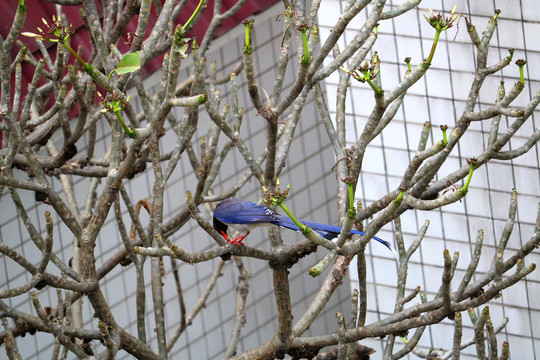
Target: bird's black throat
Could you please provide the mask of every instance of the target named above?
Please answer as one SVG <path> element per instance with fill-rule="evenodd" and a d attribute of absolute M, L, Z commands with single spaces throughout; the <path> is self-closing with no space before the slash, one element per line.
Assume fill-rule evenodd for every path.
<path fill-rule="evenodd" d="M 213 217 L 213 226 L 216 231 L 221 234 L 227 234 L 228 226 L 217 218 L 215 217 Z"/>

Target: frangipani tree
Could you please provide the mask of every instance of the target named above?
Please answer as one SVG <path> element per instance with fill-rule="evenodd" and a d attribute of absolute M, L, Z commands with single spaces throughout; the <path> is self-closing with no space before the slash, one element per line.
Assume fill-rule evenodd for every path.
<path fill-rule="evenodd" d="M 524 261 L 540 242 L 540 216 L 530 240 L 509 255 L 505 250 L 514 223 L 518 193 L 513 191 L 507 224 L 488 272 L 477 274 L 477 265 L 482 254 L 483 232 L 479 231 L 474 253 L 463 276 L 455 277 L 460 255 L 446 250 L 440 255 L 444 265 L 439 292 L 430 298 L 420 287 L 408 289 L 408 267 L 428 228 L 427 222 L 410 245 L 402 238 L 400 216 L 409 211 L 434 210 L 464 199 L 474 178 L 474 171 L 491 161 L 516 159 L 537 145 L 540 132 L 537 128 L 518 149 L 503 150 L 517 131 L 530 119 L 540 100 L 538 91 L 525 106 L 511 106 L 526 86 L 523 60 L 514 61 L 521 75 L 515 84 L 494 89 L 492 106 L 479 112 L 477 99 L 486 79 L 513 64 L 513 51 L 496 63 L 488 62 L 489 44 L 497 28 L 498 11 L 481 32 L 455 8 L 447 15 L 431 13 L 424 15 L 435 34 L 429 55 L 421 61 L 406 60 L 407 73 L 395 84 L 382 84 L 381 55 L 372 51 L 380 24 L 414 9 L 420 1 L 408 1 L 394 8 L 382 0 L 348 2 L 328 37 L 320 40 L 317 22 L 320 2 L 283 2 L 283 33 L 272 84 L 260 84 L 254 61 L 253 21 L 244 21 L 245 37 L 240 63 L 223 80 L 217 76 L 219 64 L 205 61 L 216 30 L 248 1 L 239 0 L 225 10 L 220 0 L 213 3 L 213 15 L 203 39 L 186 38 L 210 4 L 201 0 L 185 24 L 174 27 L 173 22 L 187 1 L 102 1 L 102 18 L 94 1 L 58 1 L 57 14 L 43 21 L 46 28 L 22 34 L 26 14 L 33 6 L 21 0 L 10 30 L 0 45 L 2 143 L 0 171 L 1 201 L 13 203 L 40 259 L 36 263 L 15 250 L 17 242 L 0 242 L 0 251 L 9 262 L 24 269 L 30 277 L 23 285 L 0 290 L 1 299 L 27 296 L 34 310 L 22 310 L 0 299 L 3 345 L 9 358 L 20 358 L 19 337 L 28 332 L 55 338 L 54 356 L 115 358 L 120 350 L 140 359 L 166 358 L 211 295 L 226 262 L 234 262 L 239 272 L 233 323 L 224 357 L 251 358 L 356 358 L 367 351 L 355 342 L 371 337 L 387 337 L 384 358 L 401 358 L 415 349 L 426 327 L 450 318 L 455 324 L 454 340 L 438 356 L 459 358 L 461 348 L 474 344 L 479 358 L 486 357 L 486 339 L 489 357 L 508 356 L 508 342 L 498 347 L 495 328 L 485 305 L 534 270 L 535 266 Z M 295 188 L 280 189 L 278 178 L 284 173 L 306 101 L 313 98 L 335 155 L 335 162 L 326 166 L 335 169 L 337 211 L 343 229 L 336 241 L 327 240 L 298 221 L 303 237 L 292 244 L 285 244 L 276 228 L 269 228 L 266 248 L 228 244 L 207 219 L 217 202 L 243 191 L 251 179 L 269 206 L 279 206 L 294 219 L 286 198 Z M 453 127 L 443 126 L 430 147 L 431 123 L 425 123 L 415 155 L 411 158 L 398 187 L 366 207 L 354 200 L 367 149 L 395 118 L 409 89 L 429 72 L 442 34 L 462 18 L 477 52 L 475 74 L 464 109 Z M 385 224 L 394 224 L 398 266 L 394 315 L 372 322 L 367 321 L 366 246 Z M 251 277 L 244 263 L 246 258 L 267 264 L 266 271 L 272 274 L 277 329 L 272 338 L 243 353 L 238 351 Z M 130 301 L 136 313 L 136 332 L 128 331 L 111 308 L 102 286 L 113 269 L 121 264 L 135 269 L 136 294 Z M 337 331 L 317 336 L 305 335 L 343 280 L 354 257 L 361 291 L 353 293 L 351 308 L 337 314 Z M 301 316 L 293 319 L 289 271 L 302 259 L 311 259 L 317 249 L 325 255 L 304 276 L 324 276 L 319 290 Z M 360 81 L 373 91 L 372 109 L 353 147 L 347 144 L 346 100 L 350 81 Z M 491 129 L 484 151 L 443 178 L 436 177 L 473 122 L 485 122 Z M 205 291 L 190 309 L 186 308 L 181 285 L 182 263 L 204 268 L 219 258 Z M 179 195 L 168 185 L 183 156 L 187 157 L 196 179 L 177 213 L 165 213 L 165 197 Z M 60 5 L 80 4 L 82 17 L 91 40 L 92 55 L 86 60 L 69 44 L 73 30 Z M 242 134 L 246 109 L 253 107 L 264 123 L 266 140 L 264 152 L 256 153 Z M 168 268 L 163 258 L 170 258 L 181 315 L 168 328 L 164 293 L 170 290 L 163 281 Z M 101 260 L 95 249 L 111 216 L 124 249 Z M 213 242 L 209 248 L 186 249 L 181 238 L 183 228 L 196 222 Z M 219 184 L 219 173 L 235 151 L 248 168 L 226 189 Z M 32 218 L 20 196 L 28 190 L 47 206 L 44 227 Z M 151 92 L 141 76 L 141 69 L 162 54 L 159 90 Z M 67 228 L 73 239 L 71 261 L 53 252 L 58 227 Z M 126 186 L 141 173 L 151 176 L 152 188 L 146 199 L 131 195 Z M 20 44 L 20 34 L 34 39 L 43 51 L 39 61 L 22 46 L 16 58 L 10 58 L 11 50 Z M 338 74 L 336 114 L 331 114 L 323 83 L 331 74 Z M 366 15 L 362 28 L 342 49 L 336 45 L 353 19 Z M 127 54 L 120 53 L 120 37 L 135 14 L 137 27 Z M 475 341 L 462 340 L 462 315 L 466 310 L 475 326 Z M 108 147 L 102 156 L 95 151 L 99 123 L 107 128 Z M 22 62 L 36 68 L 27 93 L 22 97 Z M 73 184 L 81 177 L 87 178 L 84 206 L 79 206 Z M 190 61 L 191 76 L 178 77 L 185 57 Z M 285 75 L 297 67 L 291 87 L 285 87 Z M 242 105 L 241 86 L 246 82 L 249 102 Z M 86 318 L 80 302 L 90 305 L 93 318 Z M 42 44 L 57 42 L 53 57 Z M 366 233 L 363 237 L 349 236 L 353 226 Z M 41 295 L 49 290 L 58 296 L 53 302 Z M 174 146 L 164 148 L 166 135 L 174 137 Z M 415 331 L 401 346 L 395 343 L 410 331 Z M 153 27 L 148 26 L 152 10 L 158 15 Z M 149 321 L 155 329 L 155 337 L 146 332 Z M 501 119 L 508 120 L 508 128 L 501 131 Z M 212 120 L 204 130 L 203 116 Z M 203 130 L 206 135 L 196 140 L 195 134 Z M 52 214 L 62 223 L 55 226 Z M 182 108 L 181 117 L 173 110 Z"/>

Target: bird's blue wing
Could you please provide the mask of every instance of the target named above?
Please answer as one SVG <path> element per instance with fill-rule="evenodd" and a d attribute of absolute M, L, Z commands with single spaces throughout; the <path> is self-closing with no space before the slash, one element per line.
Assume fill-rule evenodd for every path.
<path fill-rule="evenodd" d="M 214 212 L 214 216 L 224 223 L 227 224 L 246 224 L 269 223 L 275 223 L 279 220 L 275 217 L 278 215 L 271 210 L 263 206 L 258 205 L 251 202 L 245 201 L 238 199 L 227 199 L 218 204 Z"/>

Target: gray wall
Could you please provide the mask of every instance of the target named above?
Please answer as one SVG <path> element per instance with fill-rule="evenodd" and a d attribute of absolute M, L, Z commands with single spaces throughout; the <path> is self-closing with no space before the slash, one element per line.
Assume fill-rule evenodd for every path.
<path fill-rule="evenodd" d="M 485 234 L 483 255 L 477 271 L 480 275 L 488 270 L 507 218 L 511 191 L 515 187 L 519 193 L 516 223 L 505 254 L 506 259 L 533 235 L 540 195 L 539 149 L 538 145 L 524 156 L 513 161 L 494 161 L 475 171 L 469 192 L 462 202 L 453 204 L 438 211 L 405 213 L 401 219 L 406 242 L 410 244 L 426 219 L 431 222 L 425 238 L 409 269 L 408 290 L 420 285 L 431 299 L 439 289 L 442 270 L 442 250 L 447 249 L 461 253 L 455 279 L 461 279 L 470 260 L 478 229 L 483 229 Z M 515 48 L 513 64 L 487 79 L 480 94 L 477 110 L 484 110 L 493 104 L 500 80 L 505 80 L 507 90 L 519 79 L 519 69 L 514 63 L 519 57 L 528 60 L 525 67 L 526 87 L 515 102 L 515 106 L 524 106 L 540 88 L 540 3 L 536 1 L 459 1 L 423 0 L 419 9 L 397 18 L 379 23 L 379 39 L 372 50 L 380 52 L 383 88 L 390 91 L 403 76 L 406 69 L 404 57 L 412 57 L 411 65 L 416 65 L 430 53 L 434 30 L 423 17 L 430 7 L 436 13 L 442 11 L 449 13 L 456 3 L 458 12 L 470 17 L 480 35 L 496 8 L 501 10 L 488 61 L 490 65 L 507 56 L 509 48 Z M 409 161 L 414 156 L 423 123 L 428 120 L 432 122 L 431 145 L 442 138 L 439 125 L 447 124 L 451 130 L 463 109 L 474 74 L 476 52 L 467 33 L 465 22 L 462 18 L 458 25 L 443 34 L 430 68 L 426 75 L 409 90 L 402 107 L 392 122 L 367 150 L 357 197 L 369 204 L 397 187 Z M 504 317 L 510 318 L 507 327 L 498 337 L 499 351 L 503 340 L 509 340 L 512 357 L 530 359 L 540 356 L 540 301 L 538 296 L 540 273 L 536 270 L 523 281 L 502 293 L 502 297 L 489 303 L 493 324 L 498 327 Z M 397 274 L 391 257 L 374 244 L 371 249 L 375 256 L 368 259 L 369 280 L 368 320 L 375 321 L 393 312 Z M 486 147 L 491 122 L 474 122 L 437 177 L 442 178 L 463 165 L 468 158 L 479 155 Z M 356 141 L 373 106 L 373 94 L 368 85 L 352 81 L 347 106 L 350 124 L 355 130 L 348 134 L 351 145 Z M 453 331 L 453 323 L 446 319 L 442 324 L 427 328 L 420 343 L 422 348 L 450 348 Z M 345 1 L 323 1 L 320 20 L 322 40 L 343 9 Z M 508 150 L 521 146 L 539 126 L 538 109 L 512 139 Z M 364 11 L 347 29 L 342 46 L 356 34 L 366 16 Z M 473 338 L 472 327 L 467 314 L 463 314 L 465 328 L 463 340 Z M 337 81 L 335 77 L 327 79 L 327 92 L 330 98 L 334 97 Z M 382 352 L 385 340 L 372 339 L 363 342 Z M 388 225 L 378 235 L 392 240 L 392 226 Z M 537 252 L 528 258 L 528 263 L 540 261 L 540 257 Z M 461 352 L 476 359 L 474 347 Z M 504 131 L 508 123 L 503 117 L 500 130 Z M 403 1 L 388 1 L 389 5 L 399 5 Z M 353 288 L 358 286 L 351 271 Z M 454 290 L 460 284 L 454 280 Z M 380 351 L 373 358 L 380 358 Z"/>
<path fill-rule="evenodd" d="M 468 261 L 477 230 L 481 227 L 486 233 L 484 254 L 491 259 L 508 211 L 509 195 L 513 186 L 519 191 L 517 223 L 508 247 L 515 249 L 532 235 L 540 191 L 539 178 L 539 151 L 537 147 L 524 157 L 512 162 L 495 162 L 475 172 L 470 191 L 464 201 L 435 212 L 412 212 L 402 218 L 406 240 L 409 244 L 426 218 L 432 221 L 426 238 L 410 269 L 410 289 L 420 284 L 431 297 L 438 288 L 441 271 L 441 250 L 459 251 L 461 255 L 457 275 L 461 275 Z M 410 90 L 403 108 L 375 146 L 369 147 L 357 197 L 368 204 L 395 187 L 417 145 L 420 128 L 427 119 L 434 124 L 433 135 L 437 142 L 440 136 L 436 126 L 447 123 L 451 129 L 463 104 L 472 76 L 474 53 L 462 21 L 455 41 L 455 27 L 445 34 L 427 76 Z M 336 185 L 331 169 L 334 159 L 313 103 L 310 99 L 302 117 L 286 171 L 280 179 L 283 184 L 291 183 L 292 195 L 287 203 L 297 215 L 318 221 L 336 222 L 334 197 Z M 540 86 L 539 6 L 536 1 L 507 1 L 458 1 L 458 11 L 475 14 L 471 17 L 480 32 L 495 8 L 502 8 L 490 58 L 494 62 L 506 55 L 508 47 L 516 48 L 515 58 L 527 58 L 526 75 L 531 80 L 516 103 L 523 105 Z M 232 263 L 228 263 L 204 309 L 173 349 L 173 358 L 221 358 L 231 326 L 238 273 Z M 425 1 L 420 11 L 414 11 L 404 17 L 381 23 L 379 40 L 376 46 L 383 62 L 383 86 L 390 89 L 404 73 L 403 57 L 412 56 L 414 65 L 429 52 L 433 32 L 423 18 L 428 8 L 450 10 L 456 1 Z M 534 295 L 539 289 L 540 274 L 536 271 L 489 306 L 496 326 L 505 315 L 511 320 L 499 340 L 508 339 L 513 357 L 534 358 L 540 349 L 540 302 Z M 271 273 L 264 261 L 246 260 L 247 268 L 252 274 L 245 325 L 239 351 L 247 350 L 269 339 L 274 332 L 276 315 Z M 369 271 L 370 291 L 368 320 L 378 319 L 392 312 L 396 276 L 395 265 L 383 248 L 370 245 Z M 255 23 L 255 64 L 260 84 L 269 90 L 272 86 L 274 63 L 279 50 L 282 23 L 273 21 L 281 9 L 278 5 L 258 17 Z M 103 285 L 105 294 L 119 323 L 135 334 L 135 274 L 131 267 L 115 269 Z M 39 255 L 15 212 L 9 196 L 5 192 L 0 203 L 0 239 L 35 262 L 39 261 Z M 291 271 L 294 313 L 297 319 L 307 306 L 322 279 L 311 279 L 306 270 L 325 254 L 320 250 Z M 185 190 L 194 190 L 195 179 L 186 155 L 175 172 L 166 193 L 165 213 L 171 216 L 181 208 Z M 227 73 L 239 59 L 243 43 L 241 26 L 215 41 L 216 50 L 209 55 L 209 60 L 217 60 L 221 76 Z M 211 264 L 180 265 L 187 308 L 191 308 L 204 290 L 216 261 Z M 484 149 L 489 124 L 473 124 L 468 138 L 456 149 L 444 171 L 450 172 Z M 249 138 L 248 145 L 256 154 L 265 148 L 264 121 L 250 108 L 245 86 L 242 86 L 241 106 L 247 107 L 242 135 Z M 331 304 L 308 332 L 313 335 L 336 330 L 335 310 L 349 311 L 350 290 L 343 286 L 334 296 Z M 361 131 L 373 95 L 366 85 L 352 83 L 349 104 L 351 126 Z M 49 358 L 54 340 L 50 335 L 41 334 L 17 339 L 24 359 Z M 188 250 L 203 250 L 212 247 L 214 242 L 191 221 L 172 240 Z M 114 220 L 110 217 L 98 242 L 98 265 L 122 246 Z M 238 153 L 234 151 L 226 163 L 214 189 L 218 192 L 235 183 L 247 168 Z M 0 256 L 0 288 L 12 288 L 28 281 L 28 275 L 10 260 Z M 173 332 L 178 324 L 179 309 L 169 262 L 166 258 L 166 306 L 167 325 Z M 421 344 L 425 348 L 449 347 L 452 328 L 451 322 L 445 322 L 426 331 Z M 151 196 L 152 176 L 150 172 L 138 176 L 126 185 L 134 199 Z M 70 258 L 72 238 L 66 227 L 58 226 L 54 249 L 66 261 Z M 30 214 L 41 229 L 45 229 L 42 214 L 49 206 L 34 203 L 33 194 L 21 191 Z M 339 13 L 340 1 L 323 1 L 324 17 L 320 19 L 323 40 L 325 26 L 335 21 Z M 480 110 L 492 103 L 500 76 L 494 75 L 481 94 Z M 538 125 L 538 111 L 512 142 L 512 148 L 518 147 Z M 251 234 L 247 241 L 252 246 L 268 250 L 268 242 L 261 230 Z M 27 295 L 8 300 L 9 304 L 23 311 L 33 312 Z M 238 196 L 257 201 L 259 187 L 252 181 Z M 56 293 L 46 289 L 38 292 L 43 305 L 56 305 Z M 109 127 L 101 121 L 102 140 L 97 148 L 104 154 L 109 143 Z M 510 66 L 501 73 L 509 86 L 518 78 L 516 66 Z M 97 328 L 90 307 L 85 303 L 85 328 Z M 79 205 L 83 204 L 88 180 L 77 179 Z M 336 80 L 331 78 L 327 81 L 328 104 L 333 106 Z M 379 350 L 372 358 L 380 358 L 382 342 L 378 339 L 362 342 Z M 291 243 L 299 239 L 299 235 L 283 230 L 284 241 Z M 166 136 L 161 149 L 166 152 L 174 146 L 174 138 Z M 392 226 L 386 226 L 379 236 L 392 240 Z M 204 134 L 207 122 L 203 118 L 196 138 Z M 349 40 L 357 29 L 354 24 L 345 34 Z M 351 145 L 360 133 L 349 132 Z M 489 262 L 482 262 L 478 271 L 486 271 Z M 154 324 L 149 320 L 147 332 L 153 334 Z M 465 331 L 464 339 L 472 336 L 470 325 Z M 293 72 L 289 72 L 286 83 L 291 84 Z M 529 261 L 539 261 L 536 253 Z M 53 183 L 60 189 L 59 181 L 52 179 Z M 187 60 L 182 68 L 190 69 Z M 227 84 L 221 90 L 228 92 Z"/>

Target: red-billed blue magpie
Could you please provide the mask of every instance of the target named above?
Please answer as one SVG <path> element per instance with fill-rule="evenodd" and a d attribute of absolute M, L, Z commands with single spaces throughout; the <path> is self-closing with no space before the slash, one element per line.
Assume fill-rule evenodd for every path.
<path fill-rule="evenodd" d="M 299 231 L 298 227 L 290 218 L 281 215 L 263 206 L 258 205 L 251 202 L 236 198 L 229 198 L 220 202 L 215 209 L 213 219 L 213 226 L 230 244 L 244 245 L 242 241 L 248 236 L 250 232 L 254 227 L 272 224 L 293 230 Z M 326 239 L 331 240 L 337 237 L 341 231 L 341 227 L 317 223 L 303 220 L 299 220 L 299 222 L 309 227 Z M 241 235 L 231 240 L 229 239 L 227 234 L 228 226 L 238 231 Z M 381 243 L 394 252 L 390 243 L 377 237 L 372 238 Z M 351 230 L 351 234 L 365 235 L 362 231 Z"/>

